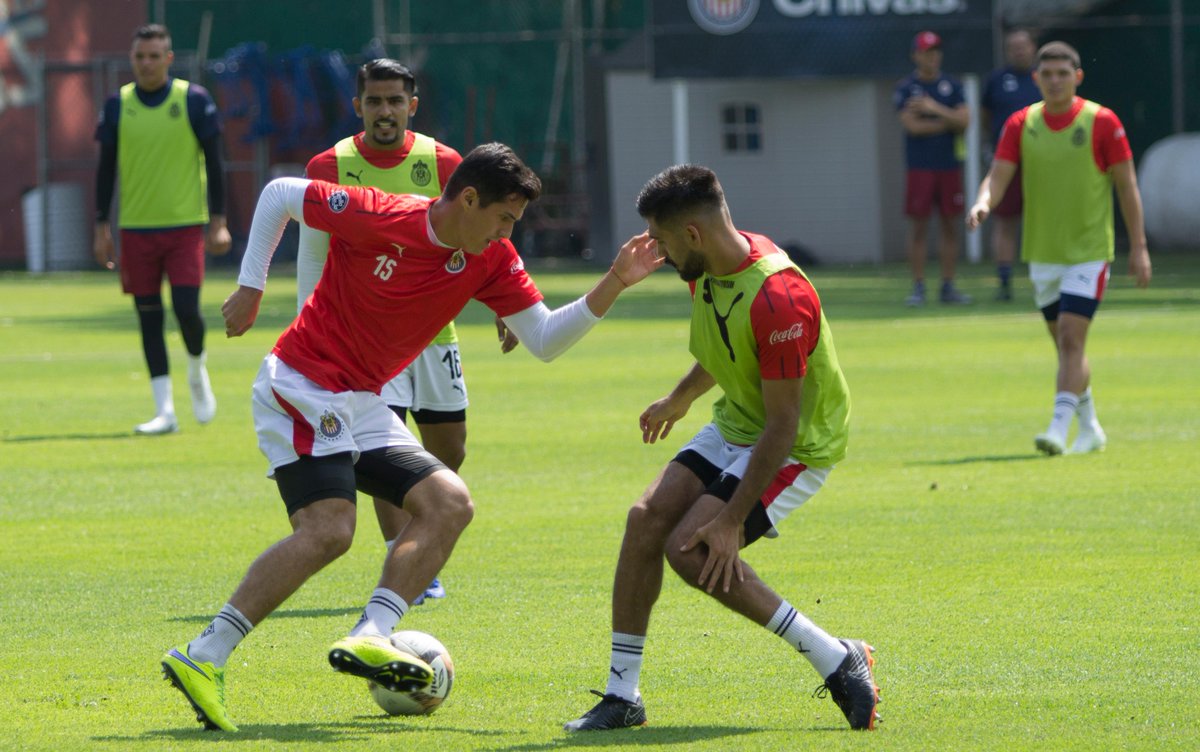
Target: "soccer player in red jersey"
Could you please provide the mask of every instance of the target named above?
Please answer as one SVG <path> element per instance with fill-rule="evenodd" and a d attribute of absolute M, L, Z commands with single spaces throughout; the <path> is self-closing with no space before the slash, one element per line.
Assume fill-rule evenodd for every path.
<path fill-rule="evenodd" d="M 223 609 L 195 641 L 168 651 L 162 661 L 166 676 L 183 692 L 207 727 L 235 730 L 224 702 L 224 665 L 239 642 L 310 577 L 349 549 L 354 534 L 356 489 L 404 507 L 412 517 L 386 558 L 380 579 L 351 635 L 333 644 L 328 658 L 335 669 L 379 683 L 394 691 L 421 689 L 433 678 L 427 664 L 394 648 L 388 638 L 410 605 L 442 567 L 474 513 L 470 493 L 461 479 L 425 450 L 378 393 L 386 382 L 416 358 L 430 341 L 473 298 L 489 306 L 536 356 L 549 361 L 573 345 L 609 310 L 623 290 L 645 278 L 662 263 L 645 233 L 624 244 L 610 268 L 584 297 L 550 311 L 509 239 L 514 226 L 541 191 L 540 179 L 505 145 L 488 143 L 469 152 L 438 198 L 388 194 L 376 189 L 289 178 L 271 181 L 259 199 L 237 289 L 222 306 L 228 336 L 240 336 L 255 323 L 270 260 L 289 217 L 333 235 L 321 282 L 264 362 L 253 388 L 253 413 L 259 442 L 286 506 L 294 532 L 259 555 Z"/>
<path fill-rule="evenodd" d="M 1050 455 L 1063 454 L 1072 420 L 1078 416 L 1079 432 L 1070 452 L 1079 453 L 1103 450 L 1107 438 L 1098 421 L 1090 387 L 1091 369 L 1085 353 L 1087 332 L 1105 290 L 1114 253 L 1112 198 L 1114 186 L 1129 238 L 1129 271 L 1140 288 L 1149 285 L 1152 272 L 1135 169 L 1124 128 L 1113 111 L 1075 95 L 1084 77 L 1077 50 L 1062 42 L 1050 42 L 1039 49 L 1034 76 L 1044 100 L 1016 112 L 1006 121 L 991 168 L 982 182 L 966 222 L 971 230 L 983 223 L 997 206 L 1020 166 L 1024 202 L 1022 260 L 1028 262 L 1037 305 L 1041 310 L 1057 351 L 1058 363 L 1054 408 L 1048 429 L 1035 437 L 1036 449 Z"/>

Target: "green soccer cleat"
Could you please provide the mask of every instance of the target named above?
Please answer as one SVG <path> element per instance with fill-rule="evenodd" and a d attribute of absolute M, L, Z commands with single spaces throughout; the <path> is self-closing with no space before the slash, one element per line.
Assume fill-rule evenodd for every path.
<path fill-rule="evenodd" d="M 199 721 L 209 730 L 238 731 L 237 727 L 227 715 L 225 706 L 224 669 L 215 667 L 212 663 L 193 661 L 188 654 L 188 645 L 181 648 L 174 648 L 166 653 L 161 662 L 164 677 L 176 688 L 181 691 L 195 710 Z"/>
<path fill-rule="evenodd" d="M 372 681 L 393 692 L 412 692 L 428 688 L 434 677 L 433 669 L 422 659 L 397 649 L 387 637 L 371 635 L 346 637 L 334 643 L 329 652 L 329 662 L 335 670 Z"/>

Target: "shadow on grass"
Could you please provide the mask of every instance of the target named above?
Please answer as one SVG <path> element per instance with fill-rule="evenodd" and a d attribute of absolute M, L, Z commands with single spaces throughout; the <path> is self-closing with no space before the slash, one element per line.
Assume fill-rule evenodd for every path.
<path fill-rule="evenodd" d="M 362 607 L 339 608 L 278 610 L 270 614 L 270 619 L 291 618 L 317 618 L 333 616 L 343 616 L 358 615 L 362 612 Z M 213 614 L 191 615 L 171 617 L 167 621 L 190 623 L 201 623 L 206 624 L 212 621 Z"/>
<path fill-rule="evenodd" d="M 0 437 L 0 443 L 20 443 L 50 441 L 90 441 L 102 439 L 130 439 L 139 438 L 131 430 L 121 432 L 91 433 L 72 433 L 17 436 L 6 436 Z"/>
<path fill-rule="evenodd" d="M 359 741 L 379 742 L 382 734 L 392 736 L 409 731 L 418 733 L 434 731 L 441 734 L 477 736 L 493 736 L 507 734 L 503 731 L 476 729 L 465 729 L 446 726 L 431 726 L 424 723 L 407 724 L 385 716 L 361 716 L 352 721 L 324 723 L 305 722 L 282 724 L 241 724 L 235 733 L 207 731 L 199 727 L 150 730 L 135 736 L 106 736 L 92 737 L 95 742 L 119 743 L 128 749 L 137 744 L 148 745 L 155 750 L 167 740 L 179 742 L 198 740 L 209 740 L 230 743 L 246 742 L 254 744 L 267 740 L 282 742 L 326 743 L 341 743 Z M 447 748 L 454 748 L 452 741 Z"/>
<path fill-rule="evenodd" d="M 1029 453 L 1005 455 L 985 455 L 935 460 L 912 462 L 906 464 L 916 466 L 945 466 L 984 463 L 1030 461 L 1049 459 L 1046 455 L 1035 452 Z"/>
<path fill-rule="evenodd" d="M 611 733 L 588 733 L 566 734 L 562 737 L 545 743 L 517 745 L 499 748 L 500 752 L 533 752 L 577 748 L 598 748 L 614 746 L 636 746 L 655 747 L 681 744 L 685 745 L 763 732 L 768 729 L 736 726 L 710 726 L 655 726 L 615 731 Z M 734 741 L 729 741 L 729 748 L 735 749 L 742 745 Z M 806 729 L 813 732 L 835 730 L 831 729 Z"/>

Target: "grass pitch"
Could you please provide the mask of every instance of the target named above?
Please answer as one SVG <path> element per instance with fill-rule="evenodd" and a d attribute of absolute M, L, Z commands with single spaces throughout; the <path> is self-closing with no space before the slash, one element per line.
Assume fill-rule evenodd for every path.
<path fill-rule="evenodd" d="M 686 371 L 687 289 L 666 271 L 634 289 L 577 348 L 547 366 L 522 351 L 500 356 L 486 310 L 471 306 L 459 324 L 471 401 L 466 478 L 478 512 L 443 574 L 450 597 L 415 608 L 401 625 L 438 635 L 456 659 L 457 686 L 438 714 L 421 719 L 387 718 L 372 703 L 362 682 L 329 671 L 324 651 L 352 626 L 376 579 L 383 547 L 368 504 L 360 505 L 359 535 L 351 552 L 321 573 L 251 634 L 229 663 L 228 701 L 239 735 L 203 733 L 182 697 L 159 678 L 159 656 L 201 631 L 259 552 L 289 531 L 283 508 L 255 445 L 248 389 L 261 359 L 291 317 L 294 284 L 285 269 L 275 272 L 257 328 L 241 339 L 222 338 L 218 306 L 235 284 L 230 273 L 210 277 L 204 297 L 218 418 L 206 427 L 191 420 L 179 335 L 170 341 L 182 433 L 161 438 L 134 438 L 129 430 L 153 412 L 133 311 L 112 275 L 0 276 L 0 625 L 7 640 L 1 654 L 0 749 L 62 750 L 265 749 L 317 750 L 416 749 L 530 751 L 580 748 L 982 750 L 1195 749 L 1196 727 L 1190 713 L 1200 687 L 1197 606 L 1200 595 L 1200 494 L 1198 487 L 1200 273 L 1187 257 L 1158 257 L 1153 288 L 1132 290 L 1120 261 L 1088 343 L 1096 401 L 1111 443 L 1104 454 L 1049 459 L 1036 455 L 1031 439 L 1046 423 L 1053 396 L 1054 353 L 1022 280 L 1016 303 L 905 310 L 906 275 L 900 267 L 810 270 L 825 304 L 854 399 L 851 453 L 819 495 L 785 524 L 781 539 L 756 543 L 745 557 L 791 603 L 834 634 L 865 638 L 876 646 L 885 720 L 875 734 L 850 733 L 833 702 L 809 697 L 820 678 L 785 644 L 669 576 L 652 624 L 642 679 L 651 724 L 642 730 L 573 737 L 559 727 L 588 708 L 606 678 L 611 578 L 627 507 L 709 413 L 700 402 L 664 443 L 642 446 L 636 416 Z M 595 276 L 533 270 L 553 306 L 586 292 Z M 982 300 L 991 297 L 986 268 L 967 269 L 964 287 Z"/>

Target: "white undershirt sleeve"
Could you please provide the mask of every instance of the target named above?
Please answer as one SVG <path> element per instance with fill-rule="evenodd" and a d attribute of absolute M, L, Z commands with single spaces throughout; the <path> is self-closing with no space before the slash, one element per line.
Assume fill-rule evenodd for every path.
<path fill-rule="evenodd" d="M 270 182 L 263 190 L 258 200 L 250 229 L 248 242 L 238 280 L 239 285 L 264 291 L 270 262 L 290 218 L 302 223 L 303 217 L 303 199 L 310 180 L 299 178 L 278 178 Z"/>
<path fill-rule="evenodd" d="M 301 222 L 299 226 L 299 237 L 296 266 L 297 284 L 297 311 L 301 308 L 314 289 L 322 274 L 329 249 L 330 234 L 310 227 Z"/>
<path fill-rule="evenodd" d="M 600 319 L 588 307 L 585 296 L 552 311 L 542 301 L 511 316 L 502 317 L 505 324 L 517 335 L 521 342 L 535 357 L 548 362 L 560 355 L 582 338 Z"/>

